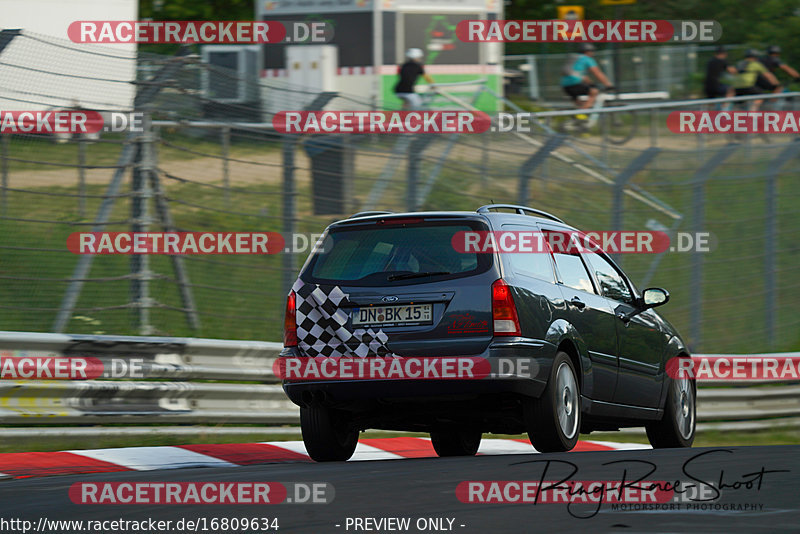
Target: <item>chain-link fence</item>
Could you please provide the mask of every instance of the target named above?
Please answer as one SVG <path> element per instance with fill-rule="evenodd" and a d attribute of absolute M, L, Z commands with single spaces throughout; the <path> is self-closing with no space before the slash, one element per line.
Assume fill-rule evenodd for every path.
<path fill-rule="evenodd" d="M 270 127 L 268 109 L 296 106 L 298 94 L 201 63 L 197 57 L 185 54 L 174 57 L 118 57 L 113 61 L 137 63 L 135 107 L 146 112 L 145 131 L 55 140 L 49 136 L 3 135 L 0 154 L 2 180 L 0 226 L 0 329 L 120 334 L 146 333 L 241 339 L 280 340 L 286 291 L 307 252 L 299 242 L 297 254 L 173 256 L 76 256 L 65 249 L 69 234 L 92 229 L 112 231 L 264 231 L 317 234 L 330 222 L 363 209 L 473 210 L 491 202 L 523 203 L 545 209 L 583 230 L 646 229 L 712 233 L 713 251 L 623 255 L 620 260 L 636 284 L 669 288 L 673 300 L 661 310 L 684 334 L 694 350 L 709 352 L 759 351 L 797 343 L 800 322 L 792 309 L 800 294 L 797 236 L 800 221 L 797 144 L 775 135 L 766 143 L 696 145 L 666 141 L 627 147 L 601 143 L 599 137 L 567 138 L 534 128 L 535 133 L 425 136 L 278 136 Z M 257 85 L 258 103 L 222 103 L 202 89 L 202 76 Z M 369 105 L 343 95 L 314 95 L 303 102 L 336 108 L 368 109 Z M 9 58 L 0 53 L 0 80 Z M 23 99 L 40 103 L 32 90 Z M 1 97 L 21 98 L 6 89 Z M 58 93 L 58 85 L 38 90 Z"/>

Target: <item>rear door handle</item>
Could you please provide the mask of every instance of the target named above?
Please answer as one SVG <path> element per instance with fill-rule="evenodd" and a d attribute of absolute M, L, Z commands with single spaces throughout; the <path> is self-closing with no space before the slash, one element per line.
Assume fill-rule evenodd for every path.
<path fill-rule="evenodd" d="M 569 302 L 578 309 L 582 311 L 585 307 L 587 305 L 576 296 L 569 301 Z"/>

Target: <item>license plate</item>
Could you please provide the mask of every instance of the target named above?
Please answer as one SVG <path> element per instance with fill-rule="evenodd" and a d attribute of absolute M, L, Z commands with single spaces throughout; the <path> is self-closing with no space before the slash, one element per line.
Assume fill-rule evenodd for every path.
<path fill-rule="evenodd" d="M 354 309 L 352 313 L 352 322 L 353 326 L 376 325 L 423 324 L 432 322 L 432 304 L 419 304 L 417 305 L 402 305 L 360 308 Z"/>

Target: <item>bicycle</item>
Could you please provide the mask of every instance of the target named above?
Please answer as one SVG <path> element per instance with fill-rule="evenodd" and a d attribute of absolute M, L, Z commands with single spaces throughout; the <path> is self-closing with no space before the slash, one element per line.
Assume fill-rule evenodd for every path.
<path fill-rule="evenodd" d="M 439 91 L 435 86 L 422 86 L 423 88 L 418 92 L 414 93 L 418 99 L 418 105 L 415 107 L 407 107 L 403 106 L 397 111 L 424 111 L 431 110 L 433 102 L 440 96 Z"/>
<path fill-rule="evenodd" d="M 600 122 L 600 133 L 604 135 L 611 144 L 620 145 L 624 144 L 634 137 L 638 129 L 638 118 L 636 112 L 632 110 L 628 110 L 621 112 L 601 114 L 605 117 L 600 117 L 601 113 L 591 112 L 606 107 L 606 102 L 620 100 L 620 94 L 601 91 L 597 96 L 595 102 L 592 107 L 583 111 L 589 118 L 583 119 L 573 116 L 563 120 L 558 129 L 562 133 L 574 135 L 589 134 Z M 609 107 L 624 106 L 624 102 L 607 106 Z M 584 100 L 588 97 L 579 97 Z"/>
<path fill-rule="evenodd" d="M 794 97 L 790 96 L 767 101 L 767 106 L 774 111 L 789 111 L 794 110 Z M 791 81 L 783 85 L 781 93 L 791 93 L 797 91 L 796 82 Z M 789 86 L 795 86 L 794 88 L 790 88 Z"/>
<path fill-rule="evenodd" d="M 768 111 L 781 112 L 792 111 L 796 108 L 794 99 L 792 96 L 782 97 L 783 98 L 765 99 L 765 100 L 761 107 L 761 111 Z M 775 138 L 771 138 L 769 134 L 763 133 L 758 135 L 764 143 L 771 144 Z M 784 85 L 780 94 L 795 92 L 788 87 L 796 82 L 791 81 Z"/>

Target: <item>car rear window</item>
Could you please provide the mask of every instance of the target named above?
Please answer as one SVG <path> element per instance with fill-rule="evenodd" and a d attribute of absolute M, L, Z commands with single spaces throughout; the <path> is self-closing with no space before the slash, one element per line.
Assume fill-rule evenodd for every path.
<path fill-rule="evenodd" d="M 332 228 L 329 232 L 322 251 L 316 254 L 306 270 L 306 274 L 316 283 L 347 283 L 351 285 L 384 285 L 414 283 L 463 277 L 486 271 L 492 263 L 492 254 L 459 252 L 452 246 L 452 238 L 457 232 L 488 230 L 481 221 L 447 222 L 426 222 L 419 224 L 393 225 L 388 219 L 386 224 L 372 224 L 363 226 Z M 414 277 L 420 273 L 437 273 L 430 276 Z M 392 281 L 389 277 L 398 277 Z"/>

